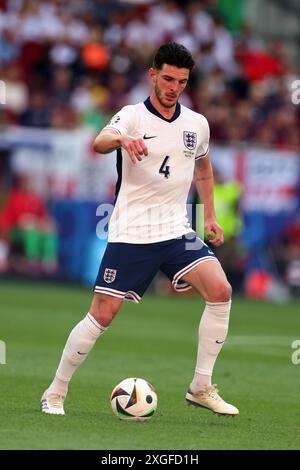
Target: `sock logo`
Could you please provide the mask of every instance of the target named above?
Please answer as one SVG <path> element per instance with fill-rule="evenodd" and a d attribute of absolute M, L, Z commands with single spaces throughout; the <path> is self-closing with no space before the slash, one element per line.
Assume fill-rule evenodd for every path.
<path fill-rule="evenodd" d="M 80 355 L 85 355 L 88 353 L 78 351 L 76 352 Z"/>
<path fill-rule="evenodd" d="M 218 344 L 220 344 L 224 343 L 225 340 L 223 341 L 216 340 L 217 345 Z"/>

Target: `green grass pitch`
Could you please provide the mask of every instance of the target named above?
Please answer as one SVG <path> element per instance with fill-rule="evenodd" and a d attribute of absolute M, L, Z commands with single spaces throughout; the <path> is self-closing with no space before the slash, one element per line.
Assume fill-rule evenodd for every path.
<path fill-rule="evenodd" d="M 236 298 L 233 303 L 229 335 L 215 367 L 214 382 L 218 384 L 222 397 L 240 408 L 240 416 L 235 418 L 219 417 L 208 411 L 187 406 L 184 399 L 185 393 L 193 374 L 197 347 L 197 333 L 200 315 L 203 309 L 203 302 L 200 298 L 145 296 L 139 306 L 126 301 L 110 328 L 97 343 L 87 360 L 73 376 L 65 406 L 66 417 L 43 415 L 39 408 L 40 395 L 53 377 L 66 339 L 71 329 L 88 310 L 91 294 L 88 289 L 41 284 L 18 284 L 1 281 L 0 290 L 0 339 L 6 343 L 6 364 L 0 365 L 0 449 L 157 449 L 299 449 L 299 383 L 300 365 L 292 365 L 292 342 L 300 337 L 300 304 L 296 302 L 285 305 L 275 305 Z M 148 379 L 155 387 L 159 398 L 158 410 L 148 423 L 131 423 L 119 421 L 112 413 L 109 398 L 113 387 L 125 377 L 138 376 Z"/>

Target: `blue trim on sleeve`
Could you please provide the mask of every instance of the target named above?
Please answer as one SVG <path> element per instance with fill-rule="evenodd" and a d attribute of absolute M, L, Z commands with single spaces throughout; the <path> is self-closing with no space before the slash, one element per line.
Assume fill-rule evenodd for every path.
<path fill-rule="evenodd" d="M 122 180 L 122 165 L 123 159 L 122 152 L 121 148 L 118 148 L 117 151 L 117 157 L 116 166 L 118 177 L 115 190 L 115 199 L 114 204 L 116 203 L 121 186 Z"/>

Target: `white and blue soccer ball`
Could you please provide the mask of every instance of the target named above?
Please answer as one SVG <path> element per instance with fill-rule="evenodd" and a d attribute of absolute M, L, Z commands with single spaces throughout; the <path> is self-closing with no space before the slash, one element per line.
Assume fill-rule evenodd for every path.
<path fill-rule="evenodd" d="M 111 396 L 111 404 L 113 412 L 119 419 L 129 421 L 147 421 L 152 417 L 156 410 L 158 401 L 157 394 L 153 386 L 145 380 L 140 378 L 126 378 L 117 385 L 113 390 Z"/>

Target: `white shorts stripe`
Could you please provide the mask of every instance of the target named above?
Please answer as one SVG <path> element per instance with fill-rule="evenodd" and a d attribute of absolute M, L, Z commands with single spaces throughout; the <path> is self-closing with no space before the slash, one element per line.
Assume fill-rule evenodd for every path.
<path fill-rule="evenodd" d="M 124 300 L 126 300 L 131 301 L 135 303 L 139 303 L 139 299 L 138 301 L 132 294 L 127 294 L 124 296 Z"/>
<path fill-rule="evenodd" d="M 173 286 L 175 291 L 179 293 L 182 292 L 192 289 L 192 286 L 186 283 L 179 285 L 178 287 L 177 283 L 176 286 Z"/>
<path fill-rule="evenodd" d="M 114 289 L 104 287 L 100 286 L 95 286 L 95 289 L 94 289 L 96 292 L 96 289 L 100 289 L 108 291 L 111 291 L 119 294 L 124 295 L 127 293 L 125 292 Z"/>
<path fill-rule="evenodd" d="M 137 302 L 140 302 L 141 298 L 136 292 L 132 291 L 128 291 L 125 295 L 125 297 L 130 296 L 134 298 Z"/>
<path fill-rule="evenodd" d="M 212 260 L 218 262 L 219 262 L 217 258 L 211 256 L 207 256 L 196 260 L 188 265 L 177 273 L 175 275 L 173 279 L 172 284 L 175 290 L 178 292 L 184 290 L 182 289 L 189 290 L 187 289 L 192 287 L 187 283 L 184 283 L 179 286 L 177 285 L 179 280 L 186 274 L 189 272 L 198 265 L 204 262 Z"/>
<path fill-rule="evenodd" d="M 195 266 L 199 264 L 200 262 L 205 261 L 208 259 L 212 259 L 217 260 L 215 257 L 209 256 L 205 256 L 194 261 L 179 271 L 174 275 L 174 280 L 178 280 L 184 274 L 189 271 Z"/>
<path fill-rule="evenodd" d="M 94 291 L 94 292 L 108 295 L 125 300 L 129 300 L 138 303 L 140 302 L 141 298 L 136 292 L 132 291 L 124 292 L 113 289 L 108 288 L 99 286 L 95 286 Z"/>
<path fill-rule="evenodd" d="M 114 291 L 109 291 L 103 290 L 100 288 L 96 289 L 95 287 L 94 292 L 99 293 L 105 294 L 111 296 L 122 299 L 124 299 L 124 295 L 120 295 L 116 293 L 112 292 Z"/>

